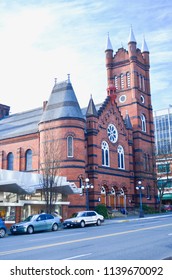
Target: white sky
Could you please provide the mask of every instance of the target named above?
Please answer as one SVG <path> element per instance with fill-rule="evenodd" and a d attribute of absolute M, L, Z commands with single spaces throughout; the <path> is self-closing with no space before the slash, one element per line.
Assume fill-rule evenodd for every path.
<path fill-rule="evenodd" d="M 71 0 L 67 1 L 63 0 L 0 0 L 0 103 L 11 106 L 11 113 L 23 111 L 42 106 L 43 101 L 48 99 L 53 87 L 55 77 L 59 81 L 67 79 L 67 74 L 70 73 L 72 84 L 81 107 L 87 107 L 91 93 L 95 103 L 103 102 L 106 97 L 106 86 L 105 50 L 107 38 L 108 31 L 115 52 L 122 46 L 127 49 L 128 38 L 130 26 L 132 25 L 138 48 L 140 49 L 144 35 L 150 52 L 151 74 L 151 90 L 153 106 L 154 110 L 168 107 L 172 102 L 172 22 L 172 4 L 171 0 L 158 0 L 154 1 L 146 0 L 127 0 L 123 1 L 119 0 Z"/>

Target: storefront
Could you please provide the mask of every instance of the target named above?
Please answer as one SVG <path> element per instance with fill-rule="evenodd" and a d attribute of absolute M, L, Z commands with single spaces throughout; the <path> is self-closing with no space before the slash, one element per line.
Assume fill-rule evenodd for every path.
<path fill-rule="evenodd" d="M 24 219 L 28 216 L 32 214 L 36 214 L 46 209 L 46 202 L 43 196 L 42 176 L 39 174 L 23 172 L 16 171 L 12 171 L 0 169 L 0 216 L 5 220 L 6 224 L 11 224 L 20 220 Z M 67 181 L 66 177 L 55 177 L 55 183 L 53 188 L 56 192 L 56 197 L 53 203 L 53 211 L 57 212 L 62 216 L 63 208 L 67 207 L 70 203 L 67 199 L 67 194 L 80 194 L 80 189 L 77 188 L 75 184 Z"/>

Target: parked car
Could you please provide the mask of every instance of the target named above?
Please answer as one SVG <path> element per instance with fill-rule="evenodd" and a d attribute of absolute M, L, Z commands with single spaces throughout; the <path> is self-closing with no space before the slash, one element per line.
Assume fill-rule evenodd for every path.
<path fill-rule="evenodd" d="M 95 224 L 99 226 L 103 221 L 104 223 L 104 217 L 96 212 L 94 211 L 82 211 L 74 214 L 73 217 L 65 220 L 64 221 L 63 223 L 64 227 L 68 227 L 77 226 L 84 227 L 86 225 Z"/>
<path fill-rule="evenodd" d="M 23 221 L 19 223 L 13 224 L 10 229 L 10 230 L 12 234 L 21 233 L 26 233 L 31 234 L 38 231 L 44 231 L 48 230 L 57 231 L 59 226 L 61 222 L 59 217 L 56 217 L 50 214 L 42 213 L 43 214 L 32 215 L 28 217 Z"/>
<path fill-rule="evenodd" d="M 5 237 L 7 230 L 7 229 L 3 220 L 0 218 L 0 238 L 1 238 Z"/>
<path fill-rule="evenodd" d="M 162 207 L 164 211 L 172 211 L 172 205 L 170 204 L 167 205 L 166 203 L 165 205 L 162 206 L 164 207 Z"/>

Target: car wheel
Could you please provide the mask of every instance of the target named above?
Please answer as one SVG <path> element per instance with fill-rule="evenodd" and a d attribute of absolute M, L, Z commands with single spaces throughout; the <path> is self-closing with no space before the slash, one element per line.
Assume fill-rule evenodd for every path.
<path fill-rule="evenodd" d="M 4 237 L 6 233 L 5 229 L 1 228 L 3 229 L 0 229 L 0 238 L 3 238 Z"/>
<path fill-rule="evenodd" d="M 85 222 L 83 221 L 80 222 L 80 227 L 83 227 L 81 228 L 85 227 Z"/>
<path fill-rule="evenodd" d="M 96 225 L 99 226 L 101 225 L 101 223 L 100 219 L 98 219 Z"/>
<path fill-rule="evenodd" d="M 54 225 L 53 223 L 52 230 L 53 231 L 57 231 L 58 230 L 58 226 L 56 222 Z"/>
<path fill-rule="evenodd" d="M 34 231 L 34 230 L 33 226 L 28 226 L 27 231 L 28 234 L 32 234 Z"/>

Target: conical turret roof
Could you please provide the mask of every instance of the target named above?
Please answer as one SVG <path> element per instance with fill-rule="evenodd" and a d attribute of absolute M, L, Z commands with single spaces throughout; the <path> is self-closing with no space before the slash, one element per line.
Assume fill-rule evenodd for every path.
<path fill-rule="evenodd" d="M 145 38 L 143 38 L 142 46 L 141 51 L 142 52 L 149 52 L 149 50 L 146 43 Z"/>
<path fill-rule="evenodd" d="M 133 32 L 132 25 L 130 28 L 129 38 L 128 39 L 128 43 L 135 42 L 136 44 L 136 40 Z"/>
<path fill-rule="evenodd" d="M 113 51 L 113 49 L 109 35 L 109 32 L 108 35 L 106 48 L 105 52 L 106 51 L 110 50 Z"/>
<path fill-rule="evenodd" d="M 87 108 L 86 117 L 95 116 L 93 117 L 98 117 L 98 115 L 94 102 L 92 98 L 92 95 L 91 97 Z"/>
<path fill-rule="evenodd" d="M 68 77 L 68 80 L 60 83 L 55 84 L 48 101 L 45 111 L 44 111 L 40 122 L 45 122 L 60 119 L 64 119 L 66 118 L 71 119 L 71 118 L 84 120 L 84 117 L 81 110 L 77 99 L 71 83 Z"/>

